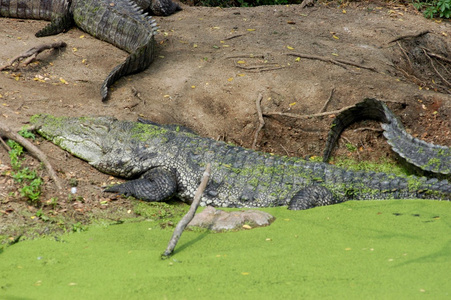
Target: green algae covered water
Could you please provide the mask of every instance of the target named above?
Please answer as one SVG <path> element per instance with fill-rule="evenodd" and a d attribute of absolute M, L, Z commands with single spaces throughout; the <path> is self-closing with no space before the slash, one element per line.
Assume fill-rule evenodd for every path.
<path fill-rule="evenodd" d="M 282 207 L 263 209 L 278 218 L 271 226 L 238 232 L 214 233 L 198 230 L 184 232 L 172 257 L 166 260 L 159 259 L 172 234 L 172 229 L 163 229 L 155 222 L 129 223 L 105 227 L 93 226 L 86 232 L 21 242 L 4 249 L 0 255 L 0 299 L 319 299 L 451 299 L 450 271 L 451 267 L 451 202 L 403 200 L 397 201 L 352 201 L 341 204 L 301 211 L 289 211 Z"/>

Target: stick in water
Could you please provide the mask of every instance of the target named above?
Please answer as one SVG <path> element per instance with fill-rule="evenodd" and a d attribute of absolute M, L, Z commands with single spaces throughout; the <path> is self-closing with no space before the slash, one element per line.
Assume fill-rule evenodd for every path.
<path fill-rule="evenodd" d="M 172 253 L 182 233 L 188 224 L 193 218 L 198 207 L 199 206 L 201 197 L 207 185 L 210 173 L 211 166 L 209 162 L 206 167 L 202 180 L 197 190 L 193 201 L 187 214 L 181 219 L 177 225 L 165 251 L 161 256 L 162 260 L 168 258 Z"/>

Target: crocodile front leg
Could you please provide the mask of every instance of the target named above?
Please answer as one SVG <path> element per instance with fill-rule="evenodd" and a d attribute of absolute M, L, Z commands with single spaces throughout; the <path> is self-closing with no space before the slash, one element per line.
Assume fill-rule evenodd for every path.
<path fill-rule="evenodd" d="M 303 210 L 311 208 L 318 206 L 323 206 L 337 203 L 339 202 L 327 188 L 320 186 L 309 186 L 296 193 L 290 201 L 288 205 L 288 209 L 293 210 Z"/>
<path fill-rule="evenodd" d="M 139 199 L 151 202 L 168 200 L 166 199 L 173 197 L 177 189 L 176 177 L 174 172 L 161 168 L 154 168 L 143 174 L 139 179 L 131 180 L 122 184 L 115 185 L 106 189 L 105 192 L 114 192 L 122 194 L 126 196 L 133 196 Z"/>

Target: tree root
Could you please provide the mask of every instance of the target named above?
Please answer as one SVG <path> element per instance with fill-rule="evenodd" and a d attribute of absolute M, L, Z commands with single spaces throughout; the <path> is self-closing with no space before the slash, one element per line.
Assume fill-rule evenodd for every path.
<path fill-rule="evenodd" d="M 166 259 L 172 254 L 175 247 L 183 231 L 191 220 L 192 220 L 198 207 L 200 203 L 200 200 L 209 180 L 211 168 L 211 164 L 208 163 L 202 179 L 200 184 L 195 194 L 194 199 L 187 214 L 180 220 L 175 229 L 170 241 L 169 242 L 167 248 L 161 256 L 161 259 Z"/>
<path fill-rule="evenodd" d="M 33 47 L 12 59 L 9 63 L 1 67 L 0 66 L 0 71 L 12 67 L 17 61 L 17 66 L 12 69 L 16 70 L 19 66 L 20 62 L 23 61 L 23 64 L 26 66 L 36 58 L 38 54 L 45 50 L 50 49 L 54 49 L 63 48 L 67 46 L 68 45 L 64 42 L 54 42 L 56 43 L 46 44 L 42 44 L 35 47 Z"/>
<path fill-rule="evenodd" d="M 348 106 L 341 108 L 343 109 L 333 111 L 316 113 L 317 114 L 300 115 L 291 113 L 275 112 L 269 112 L 263 113 L 263 116 L 279 115 L 293 118 L 302 119 L 306 119 L 314 117 L 318 117 L 336 114 L 338 114 L 352 107 L 354 107 L 354 105 L 350 105 L 352 106 Z"/>
<path fill-rule="evenodd" d="M 59 191 L 62 191 L 62 186 L 53 168 L 48 160 L 46 155 L 35 146 L 29 141 L 23 137 L 18 134 L 14 132 L 4 124 L 0 123 L 0 134 L 4 136 L 9 139 L 13 140 L 20 144 L 27 149 L 30 154 L 38 159 L 43 163 L 47 170 L 50 176 L 53 180 Z"/>
<path fill-rule="evenodd" d="M 373 72 L 379 73 L 375 68 L 371 67 L 367 67 L 357 63 L 350 61 L 339 59 L 335 59 L 313 55 L 304 54 L 298 53 L 284 53 L 287 55 L 294 56 L 307 59 L 318 60 L 335 64 L 345 69 L 347 69 L 346 65 L 348 65 L 363 69 L 369 70 Z"/>
<path fill-rule="evenodd" d="M 256 145 L 258 137 L 258 135 L 262 128 L 264 127 L 265 123 L 262 112 L 261 106 L 261 102 L 263 97 L 261 93 L 260 92 L 256 101 L 256 105 L 259 123 L 259 127 L 257 129 L 254 135 L 254 141 L 253 139 L 252 149 L 255 150 Z"/>

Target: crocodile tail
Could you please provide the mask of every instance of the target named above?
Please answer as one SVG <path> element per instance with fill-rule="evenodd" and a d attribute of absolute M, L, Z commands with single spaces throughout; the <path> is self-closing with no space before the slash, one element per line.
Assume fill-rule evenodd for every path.
<path fill-rule="evenodd" d="M 161 16 L 168 16 L 178 11 L 182 10 L 178 3 L 174 2 L 171 0 L 157 0 L 152 2 L 150 6 L 151 13 L 154 15 Z"/>
<path fill-rule="evenodd" d="M 155 43 L 153 35 L 147 44 L 139 48 L 134 52 L 128 56 L 126 60 L 112 70 L 104 81 L 101 87 L 101 93 L 102 101 L 106 101 L 108 97 L 108 88 L 121 77 L 130 74 L 136 73 L 145 70 L 150 64 L 153 60 L 155 51 L 154 48 Z"/>
<path fill-rule="evenodd" d="M 385 112 L 388 122 L 382 124 L 382 128 L 384 129 L 384 135 L 394 151 L 408 162 L 422 169 L 423 170 L 446 175 L 447 174 L 451 174 L 451 148 L 444 146 L 431 144 L 413 137 L 405 131 L 404 127 L 395 115 L 394 115 L 384 103 Z"/>
<path fill-rule="evenodd" d="M 56 16 L 52 18 L 51 23 L 39 31 L 34 35 L 37 37 L 42 37 L 46 36 L 55 35 L 65 31 L 71 28 L 74 24 L 72 15 L 69 11 L 69 9 L 67 9 L 65 13 L 61 15 L 56 15 Z"/>
<path fill-rule="evenodd" d="M 69 11 L 70 4 L 70 0 L 0 0 L 0 16 L 9 17 L 29 19 L 49 20 L 52 22 L 43 29 L 36 33 L 36 36 L 39 37 L 57 34 L 64 31 L 72 26 L 72 17 Z"/>
<path fill-rule="evenodd" d="M 363 119 L 372 119 L 381 122 L 384 130 L 384 135 L 394 151 L 408 162 L 426 171 L 442 174 L 451 174 L 451 148 L 444 146 L 436 145 L 422 141 L 408 134 L 399 120 L 389 108 L 381 101 L 368 98 L 352 107 L 339 114 L 333 122 L 330 130 L 323 157 L 324 163 L 328 160 L 333 149 L 342 131 L 348 126 L 353 123 Z"/>
<path fill-rule="evenodd" d="M 350 125 L 356 122 L 366 119 L 370 119 L 385 123 L 387 122 L 386 111 L 384 108 L 385 104 L 378 100 L 370 98 L 366 98 L 363 102 L 358 103 L 354 106 L 342 112 L 336 117 L 332 123 L 331 128 L 329 132 L 323 156 L 323 161 L 326 162 L 329 160 L 331 153 L 344 129 L 345 129 Z"/>

